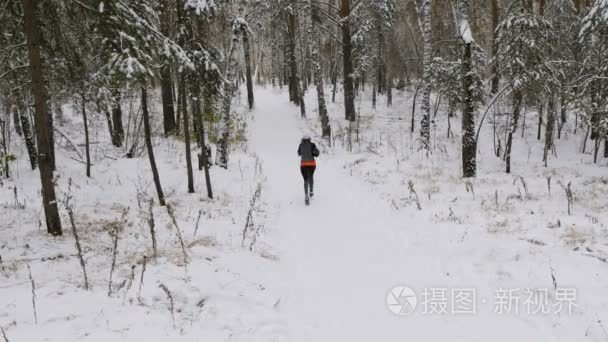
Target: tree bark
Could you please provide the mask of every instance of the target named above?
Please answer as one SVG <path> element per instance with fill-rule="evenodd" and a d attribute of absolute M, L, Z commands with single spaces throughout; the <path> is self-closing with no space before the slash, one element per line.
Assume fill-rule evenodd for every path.
<path fill-rule="evenodd" d="M 151 169 L 153 175 L 153 179 L 157 193 L 160 206 L 165 206 L 165 201 L 164 196 L 161 185 L 158 171 L 155 159 L 151 137 L 151 130 L 149 114 L 148 109 L 147 90 L 145 86 L 141 86 L 141 101 L 143 117 L 145 141 L 146 146 L 150 163 Z"/>
<path fill-rule="evenodd" d="M 48 92 L 46 93 L 47 99 L 47 114 L 48 122 L 47 120 L 48 127 L 49 145 L 48 150 L 49 148 L 49 157 L 51 166 L 53 171 L 56 171 L 56 161 L 55 152 L 54 129 L 54 123 L 52 111 L 48 107 L 49 100 L 48 89 L 44 89 Z M 35 122 L 35 129 L 37 130 L 36 125 L 37 127 L 37 122 Z"/>
<path fill-rule="evenodd" d="M 541 138 L 542 127 L 543 121 L 544 103 L 541 99 L 540 105 L 539 103 L 538 118 L 537 136 L 537 140 L 540 140 Z"/>
<path fill-rule="evenodd" d="M 82 112 L 84 129 L 85 137 L 85 144 L 86 166 L 86 175 L 89 179 L 91 176 L 91 168 L 90 149 L 90 145 L 88 125 L 88 119 L 86 111 L 86 103 L 85 94 L 81 95 L 82 103 Z"/>
<path fill-rule="evenodd" d="M 322 137 L 329 145 L 331 142 L 331 127 L 329 123 L 329 120 L 326 102 L 325 98 L 323 80 L 320 61 L 319 48 L 318 37 L 315 35 L 313 35 L 313 39 L 315 39 L 315 45 L 312 52 L 313 65 L 314 77 L 314 82 L 316 86 L 318 103 L 318 110 L 322 128 Z"/>
<path fill-rule="evenodd" d="M 377 95 L 377 91 L 378 87 L 377 84 L 373 84 L 372 87 L 372 108 L 375 109 L 376 109 Z"/>
<path fill-rule="evenodd" d="M 50 131 L 53 127 L 49 125 L 49 114 L 47 106 L 48 97 L 42 70 L 41 53 L 39 44 L 40 40 L 39 24 L 36 17 L 34 0 L 22 0 L 24 17 L 24 30 L 27 40 L 32 86 L 32 90 L 34 97 L 35 118 L 40 176 L 42 188 L 42 196 L 47 228 L 47 232 L 54 236 L 58 236 L 62 235 L 62 230 L 55 193 L 55 187 L 53 177 L 53 167 L 51 157 L 51 144 Z"/>
<path fill-rule="evenodd" d="M 199 145 L 201 149 L 201 152 L 199 156 L 199 170 L 202 168 L 204 171 L 207 194 L 208 198 L 213 199 L 213 194 L 210 173 L 210 159 L 211 157 L 208 152 L 205 135 L 206 135 L 203 117 L 204 110 L 200 107 L 202 106 L 201 101 L 200 87 L 198 85 L 194 85 L 194 93 L 196 97 L 193 108 L 193 112 L 195 116 L 199 118 L 198 129 Z"/>
<path fill-rule="evenodd" d="M 392 76 L 388 76 L 387 79 L 388 79 L 387 84 L 387 90 L 386 88 L 387 96 L 387 107 L 391 107 L 392 105 L 393 99 L 392 95 L 393 81 Z"/>
<path fill-rule="evenodd" d="M 516 131 L 521 109 L 523 97 L 522 91 L 520 89 L 516 89 L 513 93 L 513 111 L 512 118 L 511 127 L 509 131 L 505 148 L 506 173 L 511 173 L 511 153 L 512 149 L 513 135 Z"/>
<path fill-rule="evenodd" d="M 299 88 L 296 53 L 296 49 L 295 30 L 296 30 L 295 15 L 292 11 L 288 16 L 288 37 L 287 52 L 289 71 L 289 79 L 290 101 L 296 104 L 300 104 L 299 93 L 300 93 Z"/>
<path fill-rule="evenodd" d="M 547 121 L 545 131 L 545 144 L 543 158 L 543 162 L 547 167 L 548 155 L 550 151 L 553 146 L 553 135 L 556 118 L 556 104 L 554 96 L 550 95 L 548 100 L 547 107 Z"/>
<path fill-rule="evenodd" d="M 104 110 L 104 111 L 106 118 L 107 128 L 108 126 L 109 137 L 112 138 L 113 134 L 113 126 L 110 112 L 108 110 Z"/>
<path fill-rule="evenodd" d="M 113 133 L 112 136 L 112 144 L 116 147 L 121 147 L 123 143 L 124 137 L 124 129 L 122 119 L 121 98 L 122 100 L 121 91 L 117 88 L 113 88 L 112 91 L 113 100 L 112 113 Z"/>
<path fill-rule="evenodd" d="M 491 68 L 491 94 L 497 94 L 500 80 L 499 65 L 496 57 L 498 53 L 498 39 L 497 35 L 496 30 L 499 24 L 500 15 L 499 0 L 492 0 L 491 6 L 492 28 L 493 28 L 492 53 L 493 60 Z"/>
<path fill-rule="evenodd" d="M 254 96 L 252 78 L 251 57 L 249 39 L 249 35 L 247 29 L 243 29 L 242 35 L 244 55 L 246 71 L 246 78 L 248 101 L 248 105 L 250 110 L 252 110 L 254 106 Z"/>
<path fill-rule="evenodd" d="M 475 177 L 476 173 L 476 160 L 477 144 L 475 134 L 475 122 L 473 96 L 473 81 L 471 47 L 471 43 L 466 43 L 464 49 L 462 73 L 463 83 L 463 89 L 462 128 L 462 158 L 463 178 Z"/>
<path fill-rule="evenodd" d="M 161 70 L 161 92 L 163 115 L 163 124 L 165 136 L 167 136 L 175 134 L 176 128 L 176 124 L 173 95 L 171 71 L 169 66 L 164 66 Z"/>
<path fill-rule="evenodd" d="M 351 12 L 350 5 L 350 0 L 342 0 L 341 3 L 339 15 L 341 20 L 343 61 L 343 85 L 345 113 L 345 119 L 352 122 L 356 121 L 356 116 L 354 100 L 353 69 L 351 36 L 350 17 Z"/>
<path fill-rule="evenodd" d="M 170 64 L 166 64 L 161 67 L 160 74 L 161 96 L 163 115 L 163 123 L 164 133 L 166 137 L 175 134 L 177 127 L 174 104 L 173 82 Z M 170 1 L 166 0 L 159 0 L 158 6 L 160 30 L 162 34 L 168 37 L 170 36 L 171 30 L 170 24 L 171 13 L 174 9 L 174 7 L 170 5 Z"/>
<path fill-rule="evenodd" d="M 16 95 L 13 99 L 14 102 L 12 108 L 9 108 L 12 110 L 13 118 L 13 123 L 15 130 L 15 131 L 18 136 L 22 136 L 23 134 L 22 128 L 21 125 L 19 111 L 20 113 L 20 108 L 18 104 L 17 96 Z"/>
<path fill-rule="evenodd" d="M 231 130 L 231 103 L 235 88 L 235 81 L 237 77 L 237 62 L 235 56 L 235 52 L 238 48 L 240 41 L 239 36 L 241 32 L 232 32 L 231 46 L 230 46 L 226 61 L 226 71 L 225 69 L 226 80 L 224 83 L 224 89 L 222 109 L 222 114 L 218 145 L 218 156 L 216 162 L 216 164 L 223 168 L 228 169 L 229 147 L 229 141 Z"/>
<path fill-rule="evenodd" d="M 385 42 L 384 33 L 381 26 L 377 24 L 378 36 L 378 50 L 377 81 L 377 94 L 384 94 L 386 81 L 386 70 L 385 55 L 384 57 L 385 51 Z"/>
<path fill-rule="evenodd" d="M 181 96 L 181 105 L 178 107 L 181 112 L 181 116 L 183 120 L 183 127 L 185 147 L 187 174 L 188 193 L 194 193 L 194 183 L 192 161 L 191 152 L 190 133 L 190 129 L 189 118 L 185 98 L 185 85 L 184 76 L 182 75 L 179 83 L 178 90 L 179 96 Z M 177 101 L 180 102 L 180 99 Z"/>
<path fill-rule="evenodd" d="M 424 44 L 423 49 L 423 65 L 422 108 L 422 115 L 420 132 L 421 138 L 421 147 L 430 152 L 430 116 L 431 108 L 430 104 L 431 88 L 430 76 L 431 78 L 432 46 L 431 0 L 426 0 L 422 8 L 423 22 L 423 40 Z"/>
<path fill-rule="evenodd" d="M 31 169 L 35 170 L 38 164 L 36 144 L 33 134 L 29 119 L 25 113 L 25 108 L 23 108 L 23 104 L 20 97 L 17 100 L 17 104 L 14 108 L 15 113 L 14 115 L 18 117 L 22 131 L 24 140 L 28 154 L 30 162 Z"/>

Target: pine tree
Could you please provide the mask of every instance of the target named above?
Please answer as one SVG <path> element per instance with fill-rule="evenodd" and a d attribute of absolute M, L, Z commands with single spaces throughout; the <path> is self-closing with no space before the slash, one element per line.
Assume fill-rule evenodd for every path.
<path fill-rule="evenodd" d="M 511 11 L 500 24 L 497 29 L 497 42 L 499 49 L 495 57 L 505 78 L 509 80 L 513 93 L 513 107 L 510 126 L 507 137 L 505 152 L 506 172 L 511 173 L 511 156 L 513 140 L 513 135 L 517 129 L 523 101 L 525 94 L 533 94 L 544 87 L 544 83 L 552 77 L 547 61 L 546 54 L 549 50 L 548 46 L 552 40 L 552 24 L 543 17 L 533 13 L 532 9 L 525 3 L 514 1 Z"/>

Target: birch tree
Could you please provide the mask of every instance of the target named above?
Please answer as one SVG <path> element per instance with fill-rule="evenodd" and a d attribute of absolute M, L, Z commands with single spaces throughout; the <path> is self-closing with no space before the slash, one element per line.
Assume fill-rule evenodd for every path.
<path fill-rule="evenodd" d="M 431 148 L 430 141 L 430 135 L 431 107 L 430 103 L 431 91 L 431 66 L 433 49 L 432 42 L 431 2 L 433 0 L 424 0 L 420 9 L 422 21 L 421 25 L 423 40 L 423 58 L 422 95 L 422 102 L 421 106 L 422 114 L 420 133 L 421 148 L 428 152 Z"/>
<path fill-rule="evenodd" d="M 233 95 L 236 89 L 237 65 L 236 52 L 238 51 L 241 40 L 242 30 L 246 29 L 247 23 L 243 18 L 238 17 L 233 20 L 231 31 L 232 35 L 229 51 L 226 60 L 226 65 L 224 73 L 225 77 L 223 92 L 222 113 L 218 145 L 218 154 L 216 164 L 223 168 L 228 169 L 229 149 L 229 144 L 232 120 L 231 115 L 231 104 Z"/>

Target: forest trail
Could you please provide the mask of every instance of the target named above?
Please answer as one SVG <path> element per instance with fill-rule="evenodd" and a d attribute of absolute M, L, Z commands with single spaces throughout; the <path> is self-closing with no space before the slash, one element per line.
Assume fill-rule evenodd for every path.
<path fill-rule="evenodd" d="M 402 265 L 406 262 L 405 249 L 396 237 L 394 223 L 398 222 L 387 205 L 368 189 L 347 174 L 331 156 L 321 151 L 315 176 L 315 195 L 309 207 L 304 205 L 303 184 L 299 169 L 299 158 L 296 152 L 306 122 L 299 119 L 299 108 L 287 102 L 285 94 L 259 90 L 251 137 L 251 148 L 260 156 L 267 181 L 264 191 L 268 200 L 278 207 L 279 217 L 277 222 L 283 244 L 281 261 L 284 271 L 280 276 L 286 292 L 280 306 L 287 316 L 291 341 L 370 341 L 384 337 L 383 341 L 390 341 L 405 336 L 408 327 L 401 317 L 394 316 L 386 307 L 386 295 L 391 288 L 405 281 Z"/>

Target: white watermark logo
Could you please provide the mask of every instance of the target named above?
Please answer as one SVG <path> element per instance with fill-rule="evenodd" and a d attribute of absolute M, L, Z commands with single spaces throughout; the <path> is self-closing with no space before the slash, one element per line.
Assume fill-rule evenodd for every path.
<path fill-rule="evenodd" d="M 393 288 L 388 294 L 386 299 L 389 310 L 396 315 L 402 316 L 413 312 L 417 305 L 417 297 L 415 293 L 411 288 L 401 285 Z"/>
<path fill-rule="evenodd" d="M 493 301 L 483 297 L 479 298 L 476 288 L 453 288 L 427 287 L 420 294 L 421 315 L 471 314 L 477 314 L 479 302 L 487 307 L 493 305 L 495 315 L 514 315 L 525 314 L 529 315 L 548 314 L 573 314 L 578 306 L 576 302 L 577 293 L 575 288 L 563 288 L 557 287 L 553 289 L 543 288 L 498 288 L 493 291 Z M 387 305 L 391 312 L 396 315 L 401 316 L 412 313 L 418 304 L 418 298 L 415 292 L 409 287 L 401 285 L 393 288 L 387 295 Z"/>

